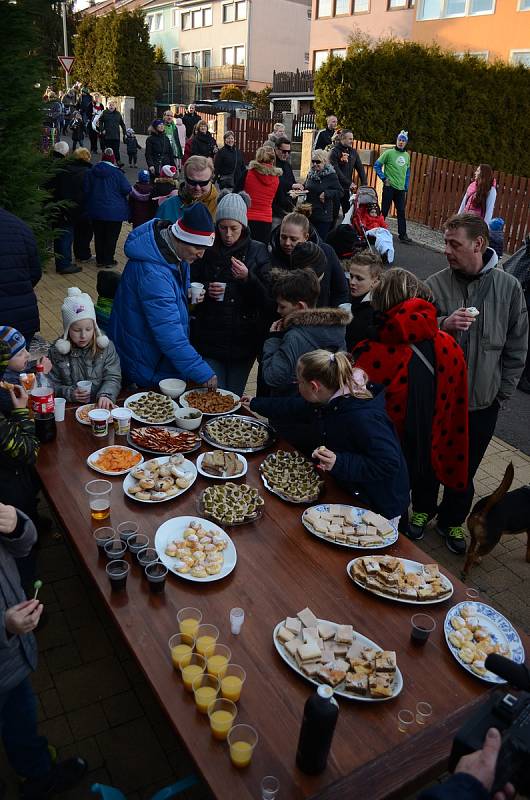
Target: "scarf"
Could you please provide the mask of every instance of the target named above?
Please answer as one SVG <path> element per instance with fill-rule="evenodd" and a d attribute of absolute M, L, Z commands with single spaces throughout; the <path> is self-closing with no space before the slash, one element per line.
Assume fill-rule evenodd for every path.
<path fill-rule="evenodd" d="M 314 180 L 320 182 L 323 176 L 327 175 L 335 171 L 331 164 L 325 164 L 323 168 L 319 171 L 313 168 L 309 169 L 306 180 Z"/>
<path fill-rule="evenodd" d="M 174 241 L 170 231 L 171 231 L 171 225 L 161 229 L 160 234 L 165 243 L 171 252 L 177 259 L 179 263 L 182 261 L 176 249 Z"/>

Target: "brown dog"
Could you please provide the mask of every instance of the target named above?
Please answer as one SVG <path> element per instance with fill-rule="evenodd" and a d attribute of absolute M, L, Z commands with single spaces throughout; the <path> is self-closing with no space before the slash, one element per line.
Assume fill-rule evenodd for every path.
<path fill-rule="evenodd" d="M 506 534 L 514 534 L 527 533 L 527 542 L 526 561 L 530 563 L 530 486 L 525 486 L 508 493 L 514 477 L 514 468 L 511 461 L 506 470 L 502 481 L 498 488 L 490 495 L 479 500 L 475 505 L 467 520 L 467 524 L 471 537 L 471 541 L 462 574 L 464 581 L 474 564 L 480 562 L 481 557 L 491 552 L 502 536 Z"/>

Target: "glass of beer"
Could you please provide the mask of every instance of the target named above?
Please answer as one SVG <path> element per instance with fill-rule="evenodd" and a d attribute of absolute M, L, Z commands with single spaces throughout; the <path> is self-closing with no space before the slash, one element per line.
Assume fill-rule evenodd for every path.
<path fill-rule="evenodd" d="M 92 520 L 99 521 L 106 519 L 110 516 L 110 496 L 112 488 L 112 482 L 105 480 L 97 479 L 88 482 L 85 486 L 85 490 L 87 494 Z"/>

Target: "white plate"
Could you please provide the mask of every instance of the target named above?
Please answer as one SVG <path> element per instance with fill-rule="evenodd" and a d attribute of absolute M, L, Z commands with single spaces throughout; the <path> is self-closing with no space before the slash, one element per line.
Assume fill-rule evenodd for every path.
<path fill-rule="evenodd" d="M 91 403 L 89 404 L 85 404 L 80 406 L 76 408 L 75 415 L 77 420 L 80 424 L 87 425 L 91 424 L 89 419 L 82 419 L 79 412 L 87 407 L 89 411 L 97 407 L 95 403 Z"/>
<path fill-rule="evenodd" d="M 232 397 L 236 403 L 232 409 L 225 411 L 212 413 L 206 412 L 202 412 L 204 416 L 214 417 L 233 413 L 234 412 L 241 408 L 240 397 L 234 393 L 223 389 L 217 389 L 219 394 Z M 187 396 L 192 392 L 198 392 L 205 393 L 209 390 L 206 388 L 199 388 L 186 391 L 179 398 L 180 405 L 185 408 L 194 406 L 187 402 Z"/>
<path fill-rule="evenodd" d="M 520 637 L 511 623 L 499 612 L 490 606 L 480 602 L 472 601 L 458 603 L 449 610 L 444 621 L 444 634 L 450 651 L 460 665 L 475 677 L 487 682 L 495 684 L 503 684 L 507 682 L 489 671 L 484 675 L 479 675 L 472 670 L 470 665 L 466 663 L 461 659 L 459 651 L 450 641 L 448 635 L 455 630 L 449 621 L 455 616 L 459 616 L 462 608 L 466 606 L 473 606 L 473 615 L 479 619 L 482 627 L 486 629 L 495 643 L 505 646 L 509 651 L 508 658 L 519 664 L 524 663 L 525 653 Z"/>
<path fill-rule="evenodd" d="M 110 476 L 118 476 L 126 474 L 131 470 L 143 463 L 144 459 L 140 452 L 129 446 L 111 445 L 100 449 L 89 455 L 87 459 L 87 465 L 94 470 L 102 474 Z M 112 448 L 113 449 L 125 450 L 140 455 L 141 459 L 132 467 L 118 471 L 111 471 L 105 470 L 95 465 L 93 462 L 107 450 Z"/>
<path fill-rule="evenodd" d="M 309 533 L 331 544 L 350 549 L 370 551 L 373 550 L 380 550 L 389 546 L 395 543 L 399 536 L 397 527 L 393 526 L 394 530 L 393 534 L 386 537 L 384 543 L 376 545 L 365 546 L 355 545 L 346 542 L 338 542 L 325 536 L 325 535 L 314 530 L 306 520 L 306 516 L 308 512 L 314 509 L 320 512 L 329 512 L 330 504 L 319 504 L 305 510 L 302 515 L 302 523 Z M 362 516 L 367 510 L 358 507 L 350 506 L 343 504 L 332 504 L 335 505 L 340 505 L 345 508 L 351 509 L 356 514 L 356 523 L 361 523 Z"/>
<path fill-rule="evenodd" d="M 174 421 L 175 418 L 173 414 L 164 419 L 153 422 L 145 418 L 140 416 L 130 407 L 130 403 L 135 401 L 148 394 L 146 391 L 133 394 L 126 398 L 124 405 L 125 408 L 130 408 L 132 414 L 132 418 L 139 422 L 150 425 L 150 426 L 167 424 Z M 160 393 L 152 392 L 162 398 L 171 402 L 174 409 L 178 409 L 178 404 L 170 398 Z"/>
<path fill-rule="evenodd" d="M 241 454 L 236 454 L 241 464 L 241 471 L 235 475 L 227 476 L 221 476 L 212 474 L 202 469 L 202 463 L 204 458 L 207 453 L 201 453 L 197 459 L 196 464 L 197 469 L 200 474 L 205 477 L 214 480 L 233 480 L 242 477 L 247 473 L 248 465 L 247 461 Z"/>
<path fill-rule="evenodd" d="M 212 582 L 221 580 L 234 570 L 237 560 L 237 553 L 233 542 L 225 531 L 216 524 L 212 522 L 196 516 L 179 516 L 166 521 L 156 530 L 154 546 L 157 551 L 160 560 L 173 574 L 182 579 L 199 583 Z M 203 579 L 192 576 L 188 573 L 180 573 L 175 570 L 173 565 L 177 559 L 168 556 L 165 552 L 168 543 L 182 537 L 183 532 L 192 522 L 198 522 L 208 531 L 212 530 L 217 534 L 222 535 L 228 542 L 228 547 L 223 551 L 224 562 L 220 572 L 215 575 L 209 575 Z"/>
<path fill-rule="evenodd" d="M 123 491 L 127 498 L 146 504 L 156 504 L 168 502 L 176 499 L 191 488 L 197 477 L 197 471 L 195 465 L 190 461 L 185 458 L 180 467 L 193 475 L 190 485 L 186 488 L 181 490 L 178 494 L 159 500 L 144 500 L 139 498 L 135 495 L 131 495 L 127 491 L 129 487 L 136 485 L 137 481 L 129 474 L 125 477 L 123 484 Z M 171 456 L 162 456 L 154 459 L 149 459 L 149 461 L 156 461 L 161 465 L 169 462 Z M 145 466 L 149 462 L 143 462 Z"/>
<path fill-rule="evenodd" d="M 450 593 L 440 598 L 433 600 L 412 600 L 393 596 L 368 586 L 353 577 L 351 571 L 355 562 L 362 558 L 361 556 L 350 561 L 346 568 L 347 574 L 354 583 L 361 588 L 375 595 L 394 602 L 423 606 L 428 605 L 439 604 L 449 599 L 454 594 L 454 587 L 450 580 L 444 575 L 440 573 L 442 581 L 447 588 L 450 588 Z M 413 572 L 421 574 L 423 565 L 421 563 L 403 558 L 399 558 L 408 572 Z"/>
<path fill-rule="evenodd" d="M 333 690 L 335 695 L 351 701 L 370 702 L 382 702 L 394 699 L 402 691 L 403 685 L 403 677 L 398 667 L 394 683 L 394 691 L 391 697 L 385 698 L 376 698 L 357 695 L 340 688 L 343 684 L 339 684 Z M 277 633 L 280 627 L 284 624 L 284 619 L 275 626 L 273 633 L 273 642 L 276 649 L 283 660 L 301 677 L 315 685 L 321 685 L 324 681 L 319 681 L 303 673 L 293 656 L 292 658 L 277 638 Z M 358 632 L 354 632 L 354 642 L 358 642 L 359 646 L 359 652 L 362 647 L 367 646 L 383 650 L 381 646 Z M 336 627 L 337 623 L 330 622 L 326 620 L 319 619 L 318 623 L 326 623 Z"/>

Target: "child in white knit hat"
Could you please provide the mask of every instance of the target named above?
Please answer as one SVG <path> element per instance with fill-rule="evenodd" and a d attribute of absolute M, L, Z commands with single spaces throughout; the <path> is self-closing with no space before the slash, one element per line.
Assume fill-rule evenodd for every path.
<path fill-rule="evenodd" d="M 98 408 L 113 408 L 121 387 L 121 374 L 119 357 L 113 344 L 100 330 L 97 324 L 94 305 L 89 295 L 83 292 L 77 287 L 70 288 L 61 308 L 64 331 L 63 337 L 56 340 L 50 351 L 50 356 L 53 366 L 49 377 L 53 383 L 56 396 L 80 403 L 96 402 Z M 92 381 L 92 387 L 88 392 L 77 387 L 77 381 Z"/>

